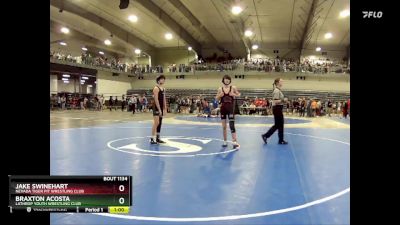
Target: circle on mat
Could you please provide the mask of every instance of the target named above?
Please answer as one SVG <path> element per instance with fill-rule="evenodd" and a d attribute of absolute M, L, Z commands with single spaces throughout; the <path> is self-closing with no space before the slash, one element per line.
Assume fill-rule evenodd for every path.
<path fill-rule="evenodd" d="M 273 124 L 274 122 L 274 118 L 270 116 L 236 116 L 235 119 L 235 123 L 238 124 Z M 221 123 L 221 119 L 216 117 L 217 118 L 207 118 L 192 116 L 178 116 L 174 118 L 178 120 L 197 122 L 217 123 Z M 285 118 L 285 124 L 296 124 L 307 123 L 311 123 L 311 121 L 310 120 L 300 119 L 289 118 Z"/>
<path fill-rule="evenodd" d="M 223 154 L 231 152 L 238 150 L 238 148 L 230 149 L 221 147 L 223 140 L 211 138 L 199 137 L 170 136 L 169 136 L 161 138 L 167 143 L 158 145 L 152 145 L 148 142 L 150 137 L 134 137 L 124 138 L 110 141 L 106 144 L 110 149 L 130 154 L 139 155 L 151 156 L 158 157 L 183 157 L 206 156 L 214 155 Z M 226 142 L 233 143 L 228 141 Z"/>
<path fill-rule="evenodd" d="M 100 214 L 96 213 L 95 215 L 117 218 L 132 220 L 147 221 L 177 222 L 199 222 L 222 221 L 226 221 L 244 219 L 255 218 L 286 213 L 303 209 L 313 206 L 321 204 L 337 198 L 351 192 L 350 191 L 350 187 L 348 187 L 336 193 L 325 196 L 312 201 L 309 201 L 302 204 L 295 205 L 290 207 L 273 210 L 244 214 L 232 215 L 228 215 L 208 217 L 163 217 L 142 216 L 134 215 L 120 215 L 106 214 L 102 213 Z M 327 138 L 309 135 L 300 134 L 292 133 L 284 133 L 289 135 L 306 137 L 314 139 L 340 143 L 345 145 L 350 146 L 350 143 L 343 141 Z"/>

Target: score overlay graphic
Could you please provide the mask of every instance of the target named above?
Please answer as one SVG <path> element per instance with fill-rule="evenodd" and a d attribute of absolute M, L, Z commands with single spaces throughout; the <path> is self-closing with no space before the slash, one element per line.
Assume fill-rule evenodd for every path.
<path fill-rule="evenodd" d="M 128 213 L 132 202 L 132 177 L 123 175 L 113 176 L 33 176 L 9 175 L 9 203 L 10 213 L 23 212 L 29 213 L 40 212 L 54 212 L 89 213 Z"/>

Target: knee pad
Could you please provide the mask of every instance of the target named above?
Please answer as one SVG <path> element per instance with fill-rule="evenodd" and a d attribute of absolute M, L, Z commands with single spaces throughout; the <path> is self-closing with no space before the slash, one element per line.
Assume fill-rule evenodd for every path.
<path fill-rule="evenodd" d="M 157 132 L 160 133 L 161 129 L 162 122 L 162 118 L 159 118 L 159 123 L 157 127 Z"/>
<path fill-rule="evenodd" d="M 229 125 L 231 132 L 231 133 L 235 133 L 236 132 L 235 127 L 235 123 L 234 122 L 236 121 L 232 120 L 229 120 Z"/>

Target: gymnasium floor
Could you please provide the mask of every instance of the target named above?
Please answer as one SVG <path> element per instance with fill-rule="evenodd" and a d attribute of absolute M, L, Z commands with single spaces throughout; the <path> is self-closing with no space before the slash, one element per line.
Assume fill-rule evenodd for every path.
<path fill-rule="evenodd" d="M 240 149 L 233 149 L 231 144 L 226 148 L 221 147 L 222 132 L 219 119 L 198 118 L 186 115 L 169 114 L 163 121 L 162 137 L 169 142 L 162 146 L 151 146 L 148 141 L 148 137 L 151 133 L 151 113 L 133 115 L 130 113 L 117 111 L 109 112 L 56 111 L 51 113 L 50 121 L 51 149 L 51 175 L 133 175 L 133 203 L 129 215 L 101 214 L 51 214 L 51 224 L 239 224 L 341 224 L 350 224 L 350 127 L 348 119 L 312 118 L 286 117 L 285 128 L 285 138 L 290 144 L 283 146 L 277 144 L 277 134 L 274 134 L 266 146 L 259 136 L 268 129 L 273 121 L 273 117 L 238 116 L 236 126 Z"/>

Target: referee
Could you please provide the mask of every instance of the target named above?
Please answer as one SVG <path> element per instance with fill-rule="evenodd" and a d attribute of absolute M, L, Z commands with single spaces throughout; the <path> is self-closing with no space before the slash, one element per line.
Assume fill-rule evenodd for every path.
<path fill-rule="evenodd" d="M 284 127 L 283 106 L 283 105 L 287 100 L 281 91 L 281 89 L 283 81 L 281 78 L 276 78 L 273 84 L 273 88 L 272 99 L 273 97 L 272 106 L 274 118 L 274 124 L 268 131 L 268 132 L 262 135 L 261 136 L 266 145 L 267 144 L 267 140 L 278 128 L 278 132 L 279 140 L 278 144 L 288 144 L 288 142 L 284 140 L 284 133 L 283 135 Z"/>

